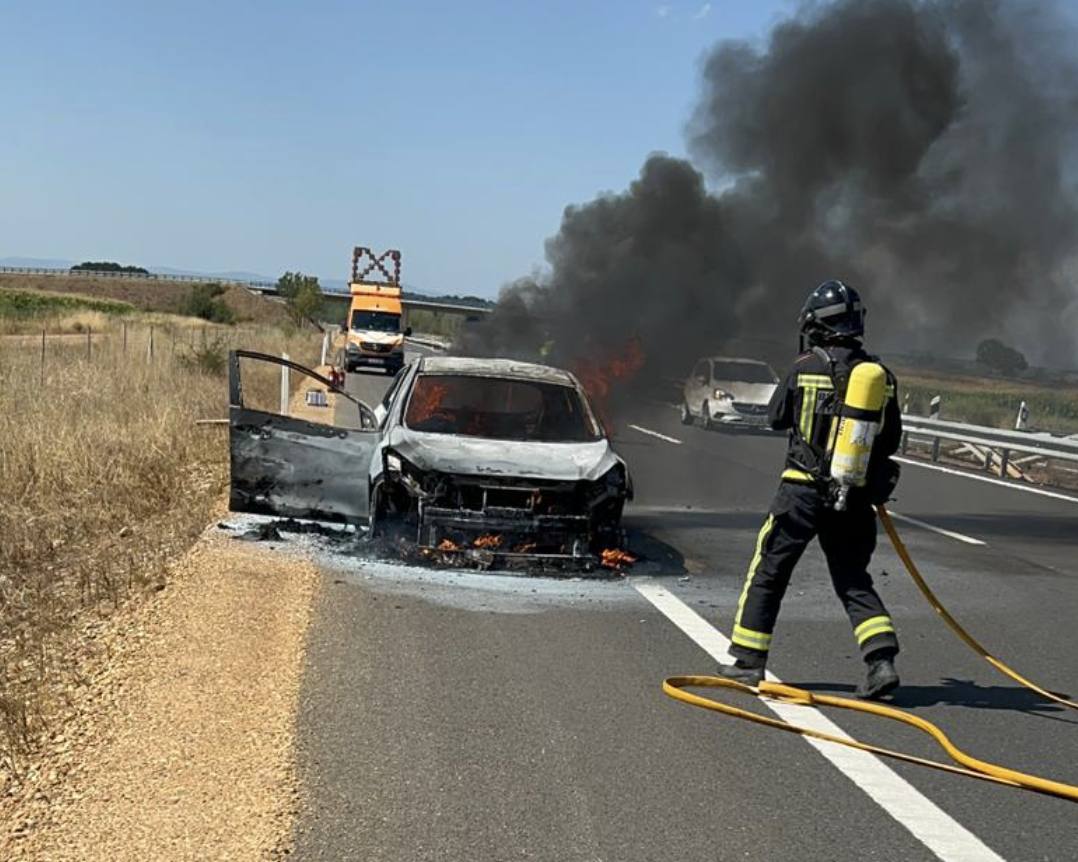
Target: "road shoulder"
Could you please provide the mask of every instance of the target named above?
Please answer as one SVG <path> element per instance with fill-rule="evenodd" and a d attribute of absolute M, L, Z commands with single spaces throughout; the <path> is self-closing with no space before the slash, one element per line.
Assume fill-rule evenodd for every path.
<path fill-rule="evenodd" d="M 108 659 L 99 663 L 83 692 L 74 692 L 75 716 L 51 738 L 52 755 L 25 776 L 16 798 L 6 800 L 7 817 L 0 818 L 0 857 L 7 859 L 251 859 L 276 857 L 287 849 L 297 806 L 293 747 L 294 723 L 304 647 L 318 575 L 312 563 L 273 552 L 272 546 L 235 542 L 229 532 L 212 527 L 176 565 L 167 591 L 132 614 Z"/>

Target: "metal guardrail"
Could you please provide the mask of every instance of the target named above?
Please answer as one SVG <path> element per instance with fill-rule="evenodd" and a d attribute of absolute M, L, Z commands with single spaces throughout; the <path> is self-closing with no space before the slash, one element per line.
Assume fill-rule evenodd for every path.
<path fill-rule="evenodd" d="M 53 276 L 64 276 L 98 278 L 123 278 L 139 280 L 151 280 L 194 283 L 209 283 L 232 284 L 259 289 L 276 288 L 275 283 L 240 279 L 199 275 L 188 275 L 157 273 L 141 273 L 101 270 L 77 270 L 57 268 L 14 267 L 0 266 L 0 274 L 31 274 Z"/>
<path fill-rule="evenodd" d="M 1013 453 L 1037 455 L 1046 458 L 1078 462 L 1078 438 L 1059 437 L 1046 433 L 1035 433 L 1007 430 L 907 415 L 903 415 L 903 428 L 902 451 L 906 452 L 909 437 L 927 438 L 932 441 L 932 461 L 939 461 L 940 442 L 944 440 L 959 442 L 986 449 L 984 469 L 994 469 L 996 461 L 990 454 L 995 451 L 999 451 L 998 462 L 1001 475 L 1005 475 Z"/>

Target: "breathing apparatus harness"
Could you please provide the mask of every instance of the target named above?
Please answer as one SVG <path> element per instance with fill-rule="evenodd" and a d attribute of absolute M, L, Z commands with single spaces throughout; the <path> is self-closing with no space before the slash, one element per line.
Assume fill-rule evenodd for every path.
<path fill-rule="evenodd" d="M 848 367 L 840 364 L 824 346 L 812 344 L 810 350 L 824 364 L 833 390 L 822 404 L 801 405 L 801 410 L 811 409 L 829 430 L 826 447 L 817 445 L 803 434 L 800 423 L 795 422 L 792 431 L 795 438 L 815 456 L 816 465 L 809 467 L 791 456 L 787 459 L 814 480 L 815 484 L 825 492 L 832 507 L 839 511 L 845 510 L 851 488 L 865 488 L 870 502 L 880 505 L 888 500 L 896 487 L 900 472 L 899 464 L 888 457 L 884 462 L 872 458 L 873 443 L 882 423 L 887 397 L 886 389 L 888 374 L 873 356 L 866 356 Z M 804 334 L 800 345 L 804 348 Z"/>

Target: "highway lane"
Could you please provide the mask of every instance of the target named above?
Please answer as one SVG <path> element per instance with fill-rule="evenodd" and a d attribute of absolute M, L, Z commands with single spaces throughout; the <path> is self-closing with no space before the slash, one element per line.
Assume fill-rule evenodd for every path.
<path fill-rule="evenodd" d="M 666 674 L 710 671 L 713 661 L 627 582 L 603 583 L 406 572 L 351 559 L 325 561 L 327 580 L 312 627 L 298 731 L 305 794 L 295 854 L 302 859 L 687 859 L 770 858 L 795 852 L 803 858 L 933 859 L 933 854 L 877 800 L 800 740 L 669 702 L 657 687 Z M 1049 685 L 1078 685 L 1073 619 L 1078 590 L 1073 554 L 1075 505 L 907 466 L 896 511 L 986 541 L 977 547 L 912 526 L 901 527 L 926 574 L 957 615 L 1002 656 Z M 660 584 L 719 628 L 727 631 L 745 568 L 781 462 L 782 441 L 774 437 L 731 435 L 682 427 L 671 408 L 647 401 L 617 421 L 618 445 L 633 469 L 639 496 L 627 519 L 634 545 L 649 557 L 633 577 Z M 1078 783 L 1078 721 L 1027 695 L 964 650 L 914 591 L 893 553 L 881 545 L 874 568 L 903 640 L 901 705 L 942 724 L 971 753 Z M 1078 840 L 1074 807 L 1068 803 L 896 764 L 916 794 L 961 825 L 937 853 L 947 858 L 984 858 L 988 848 L 1008 859 L 1071 858 Z M 847 692 L 861 674 L 851 634 L 830 589 L 821 556 L 812 549 L 794 580 L 778 630 L 772 667 L 788 682 Z M 936 752 L 912 732 L 842 714 L 834 720 L 855 735 L 931 756 Z M 349 390 L 374 402 L 390 378 L 350 374 Z M 905 797 L 886 802 L 890 809 L 916 807 Z M 655 430 L 678 444 L 630 428 Z"/>

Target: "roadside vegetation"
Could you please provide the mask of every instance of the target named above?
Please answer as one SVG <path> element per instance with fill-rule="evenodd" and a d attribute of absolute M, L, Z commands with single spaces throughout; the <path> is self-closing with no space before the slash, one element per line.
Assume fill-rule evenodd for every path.
<path fill-rule="evenodd" d="M 1060 434 L 1078 434 L 1078 386 L 1046 385 L 1021 379 L 926 373 L 921 370 L 897 370 L 901 396 L 909 396 L 909 411 L 914 414 L 928 415 L 930 398 L 941 395 L 941 419 L 1012 429 L 1020 406 L 1024 400 L 1030 412 L 1029 425 L 1030 429 L 1049 431 Z"/>
<path fill-rule="evenodd" d="M 225 324 L 230 324 L 235 322 L 236 315 L 222 298 L 226 290 L 225 286 L 217 283 L 195 284 L 191 289 L 187 300 L 181 310 L 183 314 L 213 322 Z"/>
<path fill-rule="evenodd" d="M 135 311 L 135 307 L 129 303 L 72 294 L 60 294 L 31 290 L 16 290 L 0 288 L 0 334 L 12 334 L 21 332 L 40 331 L 43 325 L 53 331 L 82 332 L 95 323 L 101 325 L 111 316 L 126 316 Z"/>
<path fill-rule="evenodd" d="M 49 729 L 60 723 L 71 692 L 88 683 L 74 675 L 80 660 L 95 651 L 94 626 L 149 591 L 167 588 L 167 563 L 200 535 L 227 485 L 227 433 L 219 426 L 195 427 L 195 419 L 227 416 L 226 357 L 230 347 L 243 346 L 275 353 L 286 351 L 299 362 L 315 363 L 320 339 L 313 330 L 284 332 L 276 327 L 228 327 L 185 318 L 128 311 L 103 313 L 93 339 L 49 338 L 43 365 L 40 342 L 19 336 L 0 338 L 0 576 L 0 794 Z M 272 400 L 277 382 L 267 377 L 265 398 Z"/>
<path fill-rule="evenodd" d="M 298 326 L 307 321 L 314 321 L 321 313 L 324 301 L 324 296 L 317 277 L 309 276 L 299 272 L 285 272 L 278 280 L 276 284 L 278 295 L 283 298 L 287 312 L 293 325 Z"/>
<path fill-rule="evenodd" d="M 140 279 L 136 277 L 118 278 L 103 274 L 99 277 L 88 275 L 76 276 L 0 273 L 0 290 L 6 293 L 30 291 L 52 295 L 73 295 L 85 300 L 103 300 L 124 303 L 140 311 L 172 315 L 183 315 L 187 313 L 194 294 L 198 291 L 218 291 L 210 298 L 229 309 L 236 323 L 283 325 L 289 318 L 283 303 L 269 301 L 238 285 L 223 285 L 211 282 L 195 283 Z"/>

